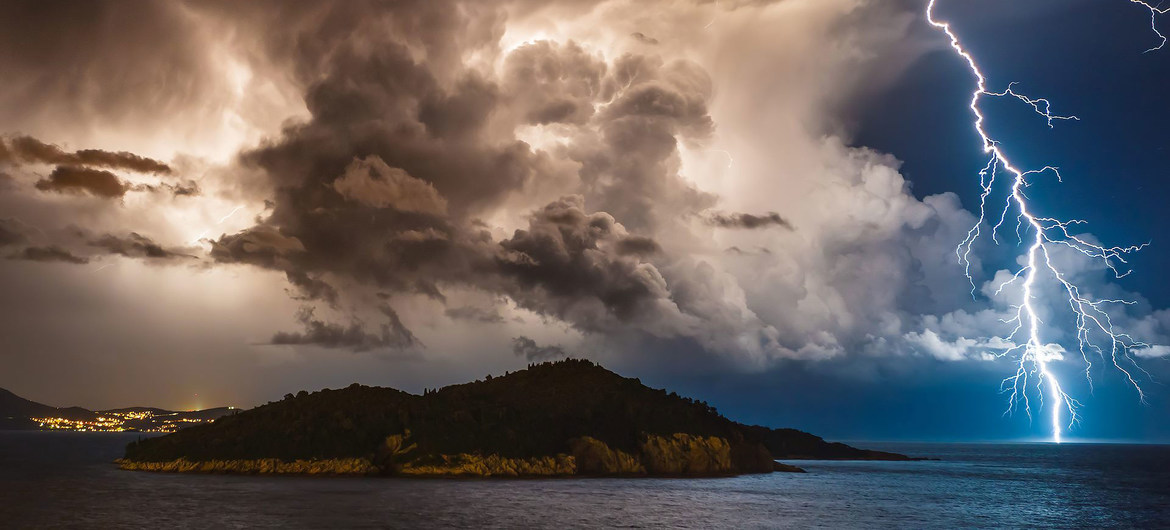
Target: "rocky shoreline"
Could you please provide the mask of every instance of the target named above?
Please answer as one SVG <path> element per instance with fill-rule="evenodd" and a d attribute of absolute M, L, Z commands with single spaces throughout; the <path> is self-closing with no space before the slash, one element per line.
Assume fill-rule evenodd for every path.
<path fill-rule="evenodd" d="M 739 469 L 732 462 L 732 446 L 726 439 L 678 433 L 668 437 L 646 436 L 635 455 L 611 448 L 602 441 L 587 436 L 571 441 L 572 454 L 518 458 L 490 454 L 485 456 L 464 453 L 419 459 L 405 458 L 414 447 L 408 436 L 395 435 L 388 438 L 381 452 L 383 456 L 381 466 L 366 458 L 300 459 L 289 461 L 273 458 L 192 461 L 185 458 L 166 461 L 142 461 L 124 458 L 116 461 L 122 470 L 158 472 L 269 475 L 375 475 L 419 477 L 542 477 L 595 476 L 648 477 L 705 477 L 732 476 L 745 473 L 804 472 L 800 467 L 760 459 L 752 469 Z"/>

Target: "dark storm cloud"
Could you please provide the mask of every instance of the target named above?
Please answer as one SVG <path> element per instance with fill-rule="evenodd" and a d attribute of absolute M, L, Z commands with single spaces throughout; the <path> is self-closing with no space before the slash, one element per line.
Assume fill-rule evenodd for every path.
<path fill-rule="evenodd" d="M 728 253 L 736 255 L 769 255 L 773 253 L 766 247 L 759 247 L 753 251 L 746 251 L 737 246 L 732 246 L 724 250 Z"/>
<path fill-rule="evenodd" d="M 460 320 L 466 320 L 487 323 L 503 323 L 505 320 L 496 308 L 487 308 L 471 306 L 463 306 L 461 307 L 449 308 L 445 310 L 445 315 L 450 318 Z"/>
<path fill-rule="evenodd" d="M 203 192 L 196 182 L 188 180 L 188 181 L 177 184 L 162 183 L 156 184 L 136 184 L 129 187 L 129 191 L 155 193 L 164 191 L 171 193 L 175 197 L 191 197 L 198 196 Z"/>
<path fill-rule="evenodd" d="M 595 332 L 652 325 L 665 334 L 679 332 L 679 311 L 741 313 L 700 296 L 722 297 L 720 290 L 701 288 L 711 275 L 690 278 L 692 266 L 671 266 L 681 257 L 670 250 L 689 218 L 713 207 L 718 199 L 682 177 L 679 144 L 702 145 L 715 129 L 707 106 L 713 92 L 710 76 L 695 63 L 637 54 L 604 55 L 572 42 L 534 41 L 507 52 L 498 71 L 470 66 L 467 57 L 497 55 L 507 19 L 506 2 L 462 2 L 453 0 L 370 2 L 216 2 L 142 7 L 123 33 L 81 25 L 82 20 L 119 20 L 129 13 L 118 5 L 54 7 L 70 43 L 101 42 L 103 52 L 78 51 L 88 63 L 62 56 L 59 48 L 43 50 L 44 59 L 92 69 L 112 64 L 111 54 L 122 53 L 118 63 L 165 70 L 167 59 L 175 66 L 176 94 L 153 94 L 159 85 L 149 71 L 122 74 L 153 87 L 138 94 L 156 112 L 189 101 L 199 89 L 213 89 L 197 77 L 209 67 L 191 45 L 196 36 L 175 19 L 194 16 L 209 28 L 230 28 L 228 42 L 259 76 L 270 68 L 301 92 L 307 116 L 239 154 L 233 162 L 246 175 L 260 175 L 264 182 L 239 182 L 239 192 L 271 205 L 252 227 L 211 240 L 209 256 L 217 263 L 247 264 L 284 273 L 295 299 L 351 309 L 370 293 L 422 295 L 446 304 L 445 288 L 469 288 L 511 299 L 520 307 Z M 131 192 L 169 193 L 179 198 L 202 193 L 196 183 L 131 183 L 108 170 L 173 174 L 168 164 L 126 152 L 70 151 L 26 135 L 2 142 L 0 157 L 15 162 L 56 164 L 58 169 L 36 184 L 43 191 L 81 193 L 115 199 Z M 279 334 L 273 341 L 368 349 L 415 341 L 387 304 L 387 332 L 368 331 L 359 323 L 338 324 L 303 315 L 301 332 Z M 90 250 L 147 260 L 175 260 L 192 252 L 164 246 L 131 230 L 84 239 Z M 138 112 L 104 85 L 122 86 L 123 80 L 94 69 L 84 77 L 102 108 Z M 501 240 L 482 219 L 492 219 L 517 203 L 532 211 L 526 227 Z M 555 128 L 564 138 L 559 146 L 538 148 L 517 138 L 516 131 L 529 126 Z M 448 307 L 449 318 L 499 323 L 500 314 Z M 174 38 L 150 53 L 140 48 L 159 32 L 155 24 L 176 26 Z M 29 76 L 51 93 L 63 86 L 56 78 Z M 671 284 L 687 285 L 685 304 L 677 304 Z M 536 194 L 527 195 L 555 180 L 556 191 Z M 651 45 L 656 40 L 638 32 L 634 38 Z M 12 27 L 31 42 L 37 35 Z M 33 21 L 47 22 L 46 13 L 36 13 Z M 23 61 L 15 72 L 33 68 Z"/>
<path fill-rule="evenodd" d="M 620 239 L 614 247 L 619 255 L 652 255 L 662 251 L 662 247 L 652 238 L 640 236 L 631 236 Z"/>
<path fill-rule="evenodd" d="M 10 259 L 14 259 L 41 262 L 59 262 L 75 264 L 85 264 L 89 262 L 88 258 L 77 256 L 64 248 L 54 245 L 47 246 L 37 246 L 27 247 L 17 254 L 11 256 Z"/>
<path fill-rule="evenodd" d="M 6 159 L 29 163 L 68 166 L 88 166 L 164 175 L 172 173 L 172 169 L 165 163 L 124 151 L 114 152 L 95 149 L 86 149 L 73 152 L 68 152 L 55 145 L 48 144 L 29 136 L 16 136 L 7 139 L 7 147 L 0 146 L 0 163 Z M 4 143 L 4 139 L 0 138 L 0 144 Z"/>
<path fill-rule="evenodd" d="M 0 219 L 0 247 L 15 245 L 23 243 L 27 241 L 27 237 L 28 227 L 16 219 Z"/>
<path fill-rule="evenodd" d="M 133 258 L 142 258 L 150 260 L 197 259 L 195 256 L 182 249 L 173 249 L 165 248 L 147 237 L 133 232 L 124 237 L 107 234 L 90 241 L 88 245 L 102 249 L 107 253 Z"/>
<path fill-rule="evenodd" d="M 495 11 L 473 18 L 450 2 L 401 2 L 379 6 L 354 3 L 327 4 L 309 11 L 291 7 L 283 16 L 307 20 L 291 58 L 305 81 L 305 102 L 312 117 L 307 122 L 288 127 L 277 141 L 242 155 L 244 164 L 263 169 L 278 190 L 270 215 L 260 226 L 217 240 L 211 255 L 221 261 L 245 262 L 286 271 L 294 275 L 331 273 L 394 291 L 428 292 L 439 297 L 435 284 L 453 276 L 466 277 L 473 260 L 487 261 L 483 251 L 470 248 L 482 244 L 483 236 L 465 224 L 468 213 L 494 203 L 530 178 L 535 156 L 526 143 L 490 136 L 484 126 L 499 97 L 495 86 L 455 61 L 459 44 L 469 49 L 493 44 L 498 37 Z M 287 54 L 283 34 L 271 34 L 274 53 Z M 410 47 L 420 45 L 429 60 L 417 62 Z M 446 88 L 440 78 L 455 80 Z M 381 23 L 370 23 L 371 12 Z"/>
<path fill-rule="evenodd" d="M 722 228 L 735 229 L 758 229 L 777 226 L 793 230 L 791 223 L 775 212 L 771 212 L 761 215 L 756 215 L 744 213 L 728 213 L 716 212 L 709 215 L 705 220 L 711 225 Z"/>
<path fill-rule="evenodd" d="M 109 170 L 120 170 L 161 175 L 172 175 L 171 167 L 162 162 L 123 151 L 116 152 L 92 149 L 68 152 L 56 145 L 46 143 L 30 136 L 0 137 L 0 163 L 56 165 L 48 177 L 38 180 L 34 186 L 41 191 L 61 193 L 86 194 L 106 198 L 121 198 L 129 191 L 153 192 L 166 191 L 177 197 L 198 195 L 201 191 L 197 183 L 190 180 L 176 184 L 165 183 L 153 184 L 131 184 Z"/>
<path fill-rule="evenodd" d="M 198 183 L 190 180 L 185 182 L 173 185 L 166 185 L 166 189 L 170 190 L 174 196 L 178 197 L 183 196 L 196 196 L 201 195 L 202 191 Z"/>
<path fill-rule="evenodd" d="M 712 91 L 709 77 L 691 63 L 624 54 L 610 63 L 572 43 L 535 42 L 511 51 L 497 80 L 466 66 L 460 58 L 475 50 L 493 50 L 502 34 L 503 12 L 490 4 L 424 2 L 316 4 L 264 12 L 240 5 L 243 15 L 293 30 L 266 34 L 262 49 L 277 61 L 289 61 L 303 86 L 308 120 L 287 126 L 279 137 L 241 155 L 242 164 L 262 171 L 276 192 L 269 215 L 256 226 L 212 242 L 211 256 L 219 262 L 246 263 L 284 272 L 300 298 L 338 304 L 340 284 L 372 286 L 390 293 L 420 293 L 442 302 L 444 285 L 463 285 L 510 296 L 523 308 L 564 320 L 586 330 L 602 329 L 634 316 L 654 320 L 660 307 L 670 307 L 668 284 L 649 259 L 665 255 L 661 244 L 651 235 L 656 227 L 674 222 L 679 212 L 696 212 L 713 206 L 715 197 L 699 191 L 678 175 L 678 138 L 703 140 L 714 130 L 706 105 Z M 538 151 L 514 137 L 514 129 L 527 124 L 574 127 L 570 143 L 559 156 L 580 166 L 576 188 L 583 196 L 555 201 L 534 212 L 528 227 L 499 242 L 475 219 L 554 171 L 553 153 Z M 233 4 L 216 4 L 214 9 L 238 9 Z M 450 317 L 469 317 L 455 308 Z"/>
<path fill-rule="evenodd" d="M 511 295 L 526 308 L 574 322 L 585 329 L 601 329 L 610 323 L 610 317 L 629 319 L 641 314 L 653 314 L 652 303 L 668 295 L 664 280 L 654 266 L 633 256 L 624 256 L 612 249 L 626 238 L 625 228 L 606 213 L 585 213 L 581 196 L 562 198 L 534 213 L 527 229 L 516 231 L 512 238 L 499 242 L 504 252 L 497 258 L 501 272 L 516 283 Z"/>
<path fill-rule="evenodd" d="M 318 278 L 313 277 L 303 271 L 293 270 L 287 270 L 285 274 L 288 281 L 299 289 L 300 294 L 292 297 L 303 300 L 321 300 L 326 302 L 331 306 L 336 307 L 339 297 L 337 290 L 328 283 Z"/>
<path fill-rule="evenodd" d="M 312 307 L 303 307 L 297 317 L 303 327 L 303 332 L 279 332 L 272 337 L 271 343 L 275 345 L 313 345 L 328 348 L 343 348 L 355 351 L 363 351 L 379 349 L 405 349 L 419 344 L 415 336 L 403 325 L 396 312 L 388 306 L 380 306 L 380 311 L 388 320 L 381 325 L 378 333 L 369 333 L 362 322 L 354 320 L 347 325 L 326 322 L 316 318 Z"/>
<path fill-rule="evenodd" d="M 48 177 L 37 181 L 35 185 L 37 189 L 48 192 L 80 194 L 88 194 L 99 197 L 108 198 L 122 198 L 131 187 L 109 171 L 71 166 L 57 166 Z"/>
<path fill-rule="evenodd" d="M 512 343 L 513 353 L 518 356 L 523 357 L 530 361 L 544 361 L 568 357 L 567 353 L 562 347 L 554 345 L 540 346 L 531 338 L 523 336 L 513 338 Z"/>
<path fill-rule="evenodd" d="M 641 32 L 635 32 L 631 34 L 631 37 L 640 42 L 644 44 L 653 45 L 659 44 L 659 40 L 648 36 Z"/>
<path fill-rule="evenodd" d="M 211 256 L 220 261 L 231 263 L 246 263 L 279 269 L 277 264 L 291 254 L 306 251 L 305 247 L 297 238 L 285 236 L 279 229 L 268 225 L 257 225 L 257 226 L 235 234 L 222 236 L 219 240 L 212 243 Z"/>

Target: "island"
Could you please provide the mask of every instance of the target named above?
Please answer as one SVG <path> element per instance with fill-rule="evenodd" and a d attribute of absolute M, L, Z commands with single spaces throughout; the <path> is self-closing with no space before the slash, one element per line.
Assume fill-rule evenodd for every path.
<path fill-rule="evenodd" d="M 265 474 L 314 474 L 455 477 L 624 476 L 718 476 L 803 470 L 776 460 L 824 459 L 909 460 L 905 455 L 859 449 L 796 430 L 744 425 L 725 418 L 706 403 L 643 385 L 638 379 L 625 378 L 589 361 L 571 359 L 530 365 L 527 369 L 481 380 L 413 394 L 394 389 L 352 385 L 343 389 L 287 394 L 284 399 L 161 436 L 131 442 L 119 464 L 122 469 L 148 471 Z"/>

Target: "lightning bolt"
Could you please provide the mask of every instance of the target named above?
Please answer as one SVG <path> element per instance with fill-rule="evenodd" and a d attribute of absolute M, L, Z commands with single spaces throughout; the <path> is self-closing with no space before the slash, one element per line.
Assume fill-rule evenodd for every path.
<path fill-rule="evenodd" d="M 222 217 L 216 224 L 218 225 L 223 223 L 233 216 L 243 208 L 243 206 L 238 206 L 230 212 Z M 211 229 L 207 229 L 202 232 L 189 243 L 194 244 L 202 241 L 205 236 L 209 233 Z"/>
<path fill-rule="evenodd" d="M 1162 49 L 1167 43 L 1168 39 L 1157 27 L 1157 17 L 1170 11 L 1170 7 L 1161 7 L 1150 3 L 1146 0 L 1128 0 L 1132 3 L 1137 4 L 1142 6 L 1150 12 L 1150 20 L 1151 28 L 1154 33 L 1158 37 L 1160 41 L 1158 45 L 1146 50 L 1146 53 Z"/>
<path fill-rule="evenodd" d="M 216 224 L 221 224 L 231 217 L 244 207 L 242 206 L 238 206 L 220 219 Z"/>
<path fill-rule="evenodd" d="M 1048 173 L 1062 181 L 1059 169 L 1052 166 L 1027 171 L 1017 168 L 986 129 L 981 103 L 987 98 L 1015 98 L 1026 104 L 1052 127 L 1055 121 L 1079 119 L 1054 113 L 1048 99 L 1030 97 L 1016 90 L 1014 82 L 998 93 L 989 89 L 987 79 L 974 56 L 968 52 L 949 23 L 935 18 L 936 0 L 929 0 L 925 16 L 931 25 L 946 35 L 954 52 L 965 61 L 976 81 L 969 105 L 974 127 L 990 160 L 979 174 L 981 186 L 979 218 L 956 249 L 956 256 L 963 265 L 974 296 L 976 289 L 970 260 L 974 244 L 982 235 L 983 227 L 994 219 L 990 237 L 998 245 L 998 234 L 1013 214 L 1016 234 L 1021 245 L 1027 244 L 1020 269 L 997 288 L 997 295 L 1010 285 L 1020 284 L 1022 301 L 1013 307 L 1015 315 L 1004 322 L 1015 327 L 1007 338 L 1012 347 L 996 354 L 1000 356 L 1019 355 L 1015 374 L 1002 380 L 1001 389 L 1011 395 L 1005 415 L 1021 408 L 1032 419 L 1032 405 L 1028 397 L 1034 387 L 1040 406 L 1049 408 L 1053 442 L 1060 443 L 1064 427 L 1072 428 L 1080 419 L 1077 411 L 1081 404 L 1065 392 L 1058 378 L 1050 368 L 1051 364 L 1064 359 L 1065 349 L 1060 344 L 1044 342 L 1041 337 L 1042 321 L 1035 307 L 1037 278 L 1045 276 L 1055 281 L 1071 309 L 1076 328 L 1076 348 L 1085 365 L 1084 373 L 1091 387 L 1092 357 L 1102 358 L 1122 373 L 1136 390 L 1141 401 L 1145 403 L 1145 395 L 1134 374 L 1139 371 L 1149 377 L 1129 353 L 1134 348 L 1149 347 L 1116 327 L 1108 310 L 1135 303 L 1127 300 L 1092 298 L 1054 263 L 1049 249 L 1062 246 L 1105 264 L 1119 279 L 1130 272 L 1119 269 L 1126 264 L 1125 256 L 1147 246 L 1107 247 L 1072 232 L 1083 220 L 1061 220 L 1036 214 L 1025 192 L 1031 179 Z M 1151 26 L 1161 43 L 1147 51 L 1159 50 L 1168 40 L 1156 27 L 1157 17 L 1170 9 L 1158 7 L 1143 0 L 1128 0 L 1150 10 Z M 1005 177 L 1010 184 L 1010 191 L 997 215 L 988 201 L 998 180 Z"/>

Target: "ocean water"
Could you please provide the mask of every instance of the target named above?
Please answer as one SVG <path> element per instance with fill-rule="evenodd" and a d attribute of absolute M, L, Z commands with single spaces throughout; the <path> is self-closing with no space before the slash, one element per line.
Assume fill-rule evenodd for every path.
<path fill-rule="evenodd" d="M 78 527 L 93 528 L 143 527 L 218 528 L 249 527 L 316 528 L 542 527 L 849 528 L 1036 528 L 1170 527 L 1170 446 L 1045 444 L 860 444 L 941 460 L 917 462 L 798 462 L 809 474 L 780 473 L 715 479 L 555 479 L 499 480 L 280 477 L 159 474 L 120 471 L 111 462 L 136 435 L 92 433 L 0 432 L 0 528 Z"/>

